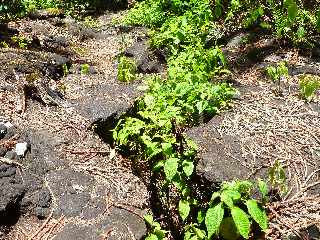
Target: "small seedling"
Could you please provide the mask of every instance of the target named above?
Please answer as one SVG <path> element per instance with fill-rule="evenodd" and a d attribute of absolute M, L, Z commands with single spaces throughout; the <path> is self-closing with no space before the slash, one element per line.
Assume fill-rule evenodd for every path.
<path fill-rule="evenodd" d="M 68 75 L 69 73 L 69 69 L 67 65 L 68 64 L 64 64 L 62 65 L 63 75 L 64 77 Z"/>
<path fill-rule="evenodd" d="M 98 21 L 92 17 L 91 16 L 87 16 L 86 18 L 85 16 L 83 23 L 84 21 L 85 26 L 86 26 L 93 29 L 99 29 L 100 27 L 100 25 Z"/>
<path fill-rule="evenodd" d="M 280 194 L 280 196 L 284 196 L 287 192 L 288 191 L 287 180 L 285 172 L 283 167 L 279 161 L 277 160 L 269 170 L 268 174 L 269 178 L 269 181 L 271 188 Z"/>
<path fill-rule="evenodd" d="M 304 75 L 300 77 L 299 82 L 299 87 L 301 96 L 308 102 L 312 101 L 315 97 L 317 95 L 317 91 L 319 91 L 320 89 L 320 77 L 312 75 Z"/>
<path fill-rule="evenodd" d="M 86 75 L 89 74 L 90 70 L 89 72 L 90 68 L 89 64 L 82 64 L 81 67 L 80 71 L 82 75 Z"/>
<path fill-rule="evenodd" d="M 1 41 L 0 43 L 0 47 L 7 48 L 9 48 L 8 42 L 7 44 L 5 41 Z"/>

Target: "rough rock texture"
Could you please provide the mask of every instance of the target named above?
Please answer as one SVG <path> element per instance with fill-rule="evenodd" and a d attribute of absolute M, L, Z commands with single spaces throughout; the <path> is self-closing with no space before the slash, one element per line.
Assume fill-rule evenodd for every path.
<path fill-rule="evenodd" d="M 13 208 L 18 208 L 19 203 L 23 197 L 26 190 L 25 184 L 24 186 L 21 176 L 17 173 L 17 168 L 11 165 L 5 164 L 0 164 L 0 197 L 1 195 L 0 202 L 0 215 L 3 216 L 7 216 L 10 214 L 10 210 Z"/>
<path fill-rule="evenodd" d="M 94 181 L 92 177 L 82 173 L 76 172 L 70 169 L 63 170 L 53 171 L 48 174 L 46 178 L 49 186 L 55 199 L 55 203 L 56 205 L 54 214 L 59 216 L 59 215 L 63 214 L 68 217 L 72 217 L 79 216 L 90 200 L 91 198 L 91 193 L 93 186 Z"/>
<path fill-rule="evenodd" d="M 86 118 L 92 123 L 101 120 L 112 120 L 119 118 L 122 113 L 126 113 L 132 106 L 132 104 L 139 93 L 136 89 L 136 85 L 127 85 L 119 83 L 110 83 L 112 84 L 98 85 L 85 89 L 85 90 L 80 98 L 72 102 L 72 106 L 79 111 L 82 116 Z"/>
<path fill-rule="evenodd" d="M 248 174 L 248 169 L 241 162 L 246 160 L 242 157 L 242 153 L 238 139 L 227 135 L 221 135 L 216 129 L 221 119 L 220 117 L 216 117 L 207 123 L 199 127 L 193 128 L 187 132 L 188 136 L 196 142 L 200 148 L 199 157 L 200 159 L 197 165 L 196 170 L 197 174 L 212 183 L 219 183 L 226 181 L 242 178 Z"/>
<path fill-rule="evenodd" d="M 19 98 L 20 111 L 23 111 L 26 96 L 46 104 L 58 104 L 62 102 L 63 96 L 59 89 L 59 85 L 57 81 L 63 76 L 63 65 L 69 64 L 69 59 L 57 54 L 51 53 L 40 53 L 32 51 L 23 51 L 12 49 L 0 49 L 0 65 L 2 66 L 0 70 L 0 85 L 2 90 L 14 92 L 18 92 Z M 14 61 L 10 60 L 14 58 Z"/>
<path fill-rule="evenodd" d="M 55 227 L 52 232 L 47 231 L 42 238 L 75 240 L 80 239 L 101 239 L 103 233 L 109 234 L 109 239 L 140 239 L 146 234 L 146 227 L 142 217 L 147 207 L 148 193 L 144 184 L 125 164 L 123 158 L 116 153 L 95 134 L 90 127 L 97 122 L 112 126 L 120 115 L 130 110 L 140 93 L 136 90 L 137 84 L 129 85 L 122 84 L 116 80 L 115 60 L 120 51 L 122 36 L 135 38 L 135 33 L 123 33 L 111 24 L 112 13 L 106 14 L 101 19 L 102 30 L 92 29 L 84 24 L 69 18 L 61 18 L 40 12 L 34 18 L 8 23 L 33 41 L 28 50 L 12 48 L 0 49 L 0 62 L 4 67 L 0 68 L 0 101 L 6 104 L 0 104 L 0 121 L 5 116 L 18 127 L 18 131 L 3 127 L 0 143 L 0 155 L 17 162 L 18 166 L 12 164 L 4 167 L 2 172 L 4 176 L 0 176 L 0 202 L 5 214 L 0 214 L 0 239 L 21 239 L 21 229 L 31 236 L 51 214 L 48 223 Z M 17 143 L 27 143 L 27 152 L 25 156 L 17 157 L 15 147 Z M 19 112 L 16 101 L 21 95 L 26 97 L 19 102 L 25 107 Z M 84 64 L 89 64 L 89 73 L 79 71 Z M 14 215 L 14 222 L 2 217 L 6 214 Z M 14 206 L 14 211 L 8 211 L 8 205 Z M 9 226 L 4 229 L 6 233 L 2 235 L 2 226 Z"/>
<path fill-rule="evenodd" d="M 133 57 L 136 61 L 138 69 L 141 73 L 161 73 L 164 71 L 165 67 L 166 66 L 162 63 L 164 59 L 160 59 L 160 56 L 156 54 L 149 49 L 149 45 L 147 41 L 148 40 L 138 38 L 136 42 L 129 48 L 125 51 L 125 55 L 128 57 Z"/>
<path fill-rule="evenodd" d="M 129 212 L 129 211 L 116 208 L 112 208 L 112 210 L 108 214 L 104 214 L 94 223 L 90 225 L 86 224 L 76 223 L 70 223 L 65 226 L 62 232 L 61 232 L 53 239 L 58 240 L 68 240 L 72 239 L 77 240 L 85 239 L 94 240 L 100 240 L 104 236 L 111 240 L 142 239 L 145 234 L 146 230 L 146 226 L 142 218 Z"/>

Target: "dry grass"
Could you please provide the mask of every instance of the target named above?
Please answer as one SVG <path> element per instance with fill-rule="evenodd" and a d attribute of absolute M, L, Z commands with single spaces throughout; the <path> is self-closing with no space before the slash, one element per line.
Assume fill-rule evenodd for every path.
<path fill-rule="evenodd" d="M 313 103 L 313 105 L 307 104 L 299 98 L 295 87 L 297 79 L 289 79 L 288 83 L 282 86 L 287 86 L 284 90 L 285 94 L 281 96 L 274 89 L 271 83 L 266 81 L 260 71 L 254 68 L 239 76 L 238 81 L 250 90 L 243 94 L 240 101 L 236 102 L 230 113 L 226 114 L 218 129 L 220 133 L 234 136 L 240 139 L 242 152 L 246 160 L 245 165 L 252 170 L 248 177 L 255 173 L 262 168 L 271 167 L 277 159 L 286 169 L 289 190 L 282 201 L 271 203 L 268 207 L 270 214 L 270 230 L 266 239 L 280 239 L 291 233 L 298 235 L 300 230 L 314 224 L 320 228 L 320 115 L 319 111 L 314 110 L 314 106 L 319 106 L 319 102 Z"/>

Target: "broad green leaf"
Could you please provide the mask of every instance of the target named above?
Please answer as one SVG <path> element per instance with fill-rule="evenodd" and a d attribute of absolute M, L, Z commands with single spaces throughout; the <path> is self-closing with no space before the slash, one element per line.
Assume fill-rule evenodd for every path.
<path fill-rule="evenodd" d="M 156 164 L 152 167 L 154 168 L 152 168 L 154 172 L 156 172 L 160 171 L 160 169 L 164 167 L 164 160 L 163 160 L 156 162 Z"/>
<path fill-rule="evenodd" d="M 166 142 L 161 144 L 163 151 L 166 155 L 171 155 L 173 151 L 173 148 L 171 143 Z"/>
<path fill-rule="evenodd" d="M 153 225 L 154 219 L 153 221 L 153 216 L 148 214 L 144 216 L 144 218 L 145 222 L 151 226 Z"/>
<path fill-rule="evenodd" d="M 211 197 L 210 202 L 211 203 L 213 203 L 219 196 L 220 198 L 220 193 L 218 192 L 214 192 Z"/>
<path fill-rule="evenodd" d="M 302 26 L 300 26 L 297 31 L 297 35 L 299 39 L 303 39 L 305 37 L 306 31 L 304 27 Z"/>
<path fill-rule="evenodd" d="M 164 166 L 164 170 L 166 177 L 168 181 L 171 181 L 176 174 L 177 172 L 178 167 L 178 163 L 179 159 L 177 158 L 171 158 L 167 160 L 166 159 Z"/>
<path fill-rule="evenodd" d="M 248 196 L 252 190 L 253 186 L 253 183 L 249 181 L 237 181 L 236 184 L 236 188 L 238 192 L 242 195 Z"/>
<path fill-rule="evenodd" d="M 251 224 L 248 215 L 240 208 L 235 206 L 231 208 L 231 215 L 236 226 L 240 234 L 243 238 L 247 239 L 249 238 L 250 228 Z"/>
<path fill-rule="evenodd" d="M 226 217 L 228 218 L 224 218 L 220 226 L 219 231 L 220 235 L 226 240 L 234 240 L 239 239 L 240 235 L 238 231 L 232 218 L 233 217 Z"/>
<path fill-rule="evenodd" d="M 316 27 L 319 33 L 320 31 L 320 8 L 319 8 L 316 15 Z"/>
<path fill-rule="evenodd" d="M 160 228 L 161 229 L 156 229 L 154 232 L 154 233 L 158 238 L 160 240 L 165 239 L 165 234 L 166 236 L 167 231 L 163 230 Z"/>
<path fill-rule="evenodd" d="M 184 240 L 191 240 L 193 235 L 194 234 L 189 231 L 188 231 L 184 233 Z"/>
<path fill-rule="evenodd" d="M 146 240 L 160 240 L 157 235 L 153 234 L 149 234 L 145 239 Z"/>
<path fill-rule="evenodd" d="M 172 180 L 173 183 L 176 188 L 182 192 L 183 190 L 183 189 L 187 188 L 186 184 L 183 180 L 180 175 L 175 175 L 173 179 Z"/>
<path fill-rule="evenodd" d="M 298 7 L 295 1 L 296 0 L 287 0 L 288 10 L 288 17 L 289 21 L 293 22 L 295 19 L 298 13 Z"/>
<path fill-rule="evenodd" d="M 258 223 L 260 227 L 263 231 L 266 231 L 268 227 L 268 222 L 267 215 L 264 209 L 258 205 L 257 201 L 252 199 L 251 199 L 246 202 L 246 205 L 249 213 L 254 220 L 254 221 Z"/>
<path fill-rule="evenodd" d="M 191 176 L 194 170 L 194 165 L 193 161 L 189 160 L 184 160 L 182 164 L 183 164 L 183 169 L 187 177 L 188 175 L 188 177 Z"/>
<path fill-rule="evenodd" d="M 207 211 L 205 219 L 205 223 L 207 230 L 209 239 L 215 234 L 218 232 L 220 225 L 223 219 L 224 213 L 224 209 L 222 203 L 219 203 L 219 204 L 212 208 L 209 208 Z"/>
<path fill-rule="evenodd" d="M 190 205 L 188 201 L 186 200 L 180 200 L 179 203 L 179 208 L 178 206 L 179 213 L 182 219 L 183 220 L 184 220 L 189 216 L 190 210 Z"/>
<path fill-rule="evenodd" d="M 223 192 L 222 190 L 221 197 L 221 201 L 223 201 L 229 208 L 233 207 L 234 203 L 234 201 L 236 201 L 240 199 L 241 198 L 241 194 L 239 192 L 231 190 L 224 190 Z"/>
<path fill-rule="evenodd" d="M 198 228 L 194 227 L 193 226 L 193 231 L 194 231 L 197 237 L 196 239 L 200 240 L 205 239 L 206 236 L 205 231 L 202 230 Z M 193 237 L 192 239 L 194 239 Z"/>
<path fill-rule="evenodd" d="M 147 95 L 144 97 L 144 101 L 147 107 L 151 107 L 154 106 L 155 98 L 151 95 Z"/>

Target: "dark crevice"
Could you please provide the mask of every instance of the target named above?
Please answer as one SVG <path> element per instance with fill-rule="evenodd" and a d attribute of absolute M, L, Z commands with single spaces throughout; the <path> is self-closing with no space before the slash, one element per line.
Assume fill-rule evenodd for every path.
<path fill-rule="evenodd" d="M 0 213 L 0 239 L 6 239 L 5 237 L 9 234 L 12 229 L 17 223 L 22 214 L 20 209 L 20 205 L 18 204 L 22 199 L 23 197 L 20 198 L 16 200 L 17 204 L 12 204 L 8 206 L 7 207 L 5 211 L 6 212 Z"/>

